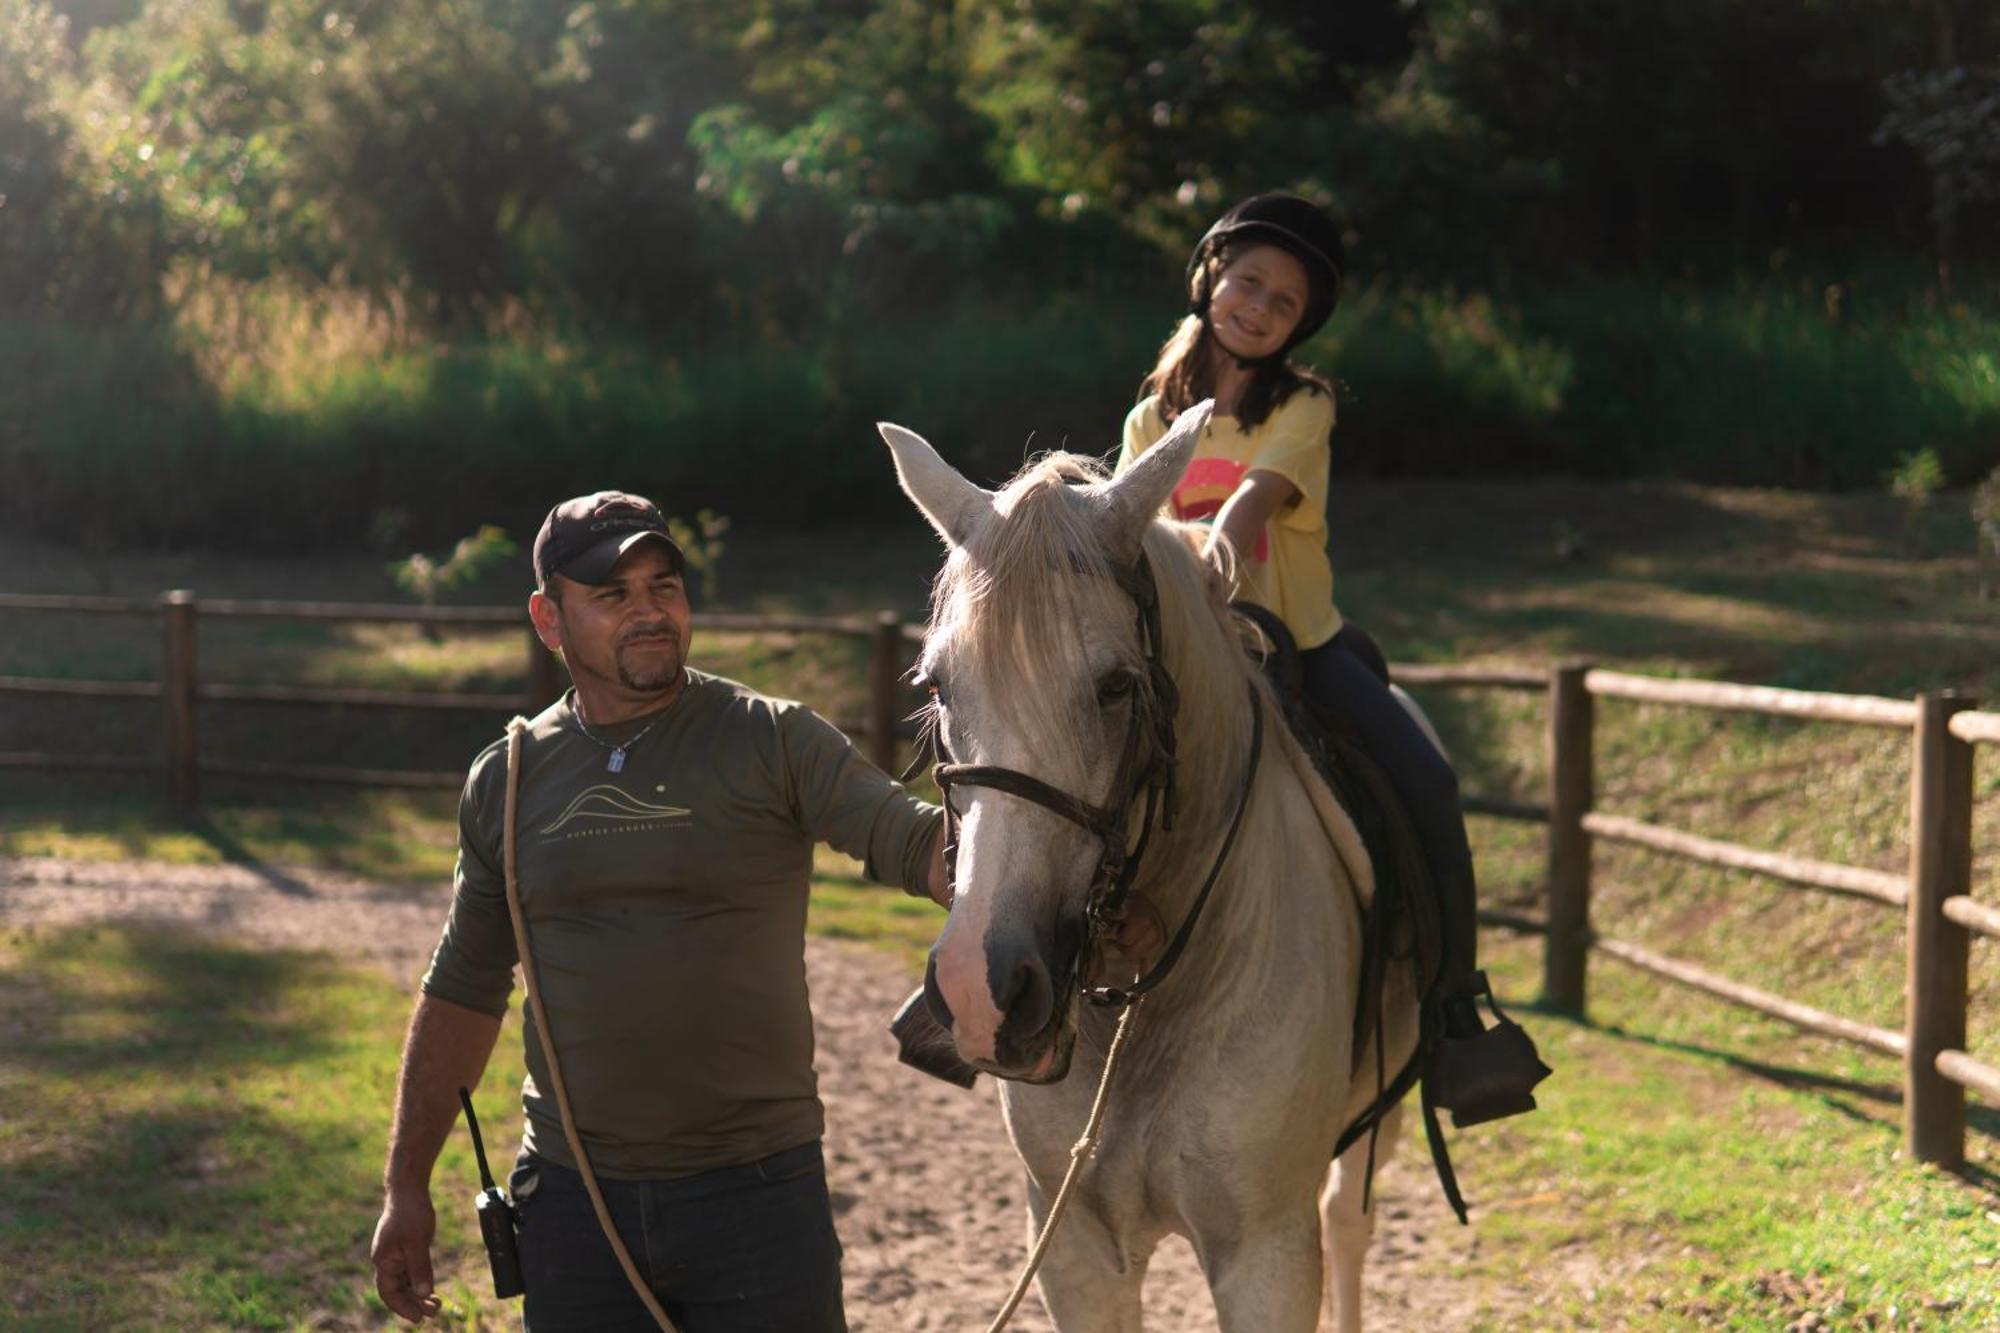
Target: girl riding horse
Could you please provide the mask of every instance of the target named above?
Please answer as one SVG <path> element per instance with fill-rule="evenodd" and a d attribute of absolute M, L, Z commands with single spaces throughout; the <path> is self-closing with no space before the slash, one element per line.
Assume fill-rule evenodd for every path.
<path fill-rule="evenodd" d="M 1475 1000 L 1491 991 L 1476 964 L 1476 885 L 1455 778 L 1450 765 L 1389 688 L 1383 655 L 1364 631 L 1341 616 L 1333 597 L 1326 514 L 1335 397 L 1330 383 L 1289 356 L 1324 325 L 1338 303 L 1345 253 L 1336 226 L 1318 206 L 1291 194 L 1263 194 L 1244 200 L 1222 216 L 1197 243 L 1186 268 L 1189 310 L 1165 344 L 1124 424 L 1119 471 L 1130 467 L 1194 404 L 1213 398 L 1215 410 L 1169 503 L 1174 518 L 1211 524 L 1207 555 L 1212 566 L 1235 570 L 1237 593 L 1282 619 L 1301 653 L 1304 689 L 1315 702 L 1351 723 L 1368 755 L 1387 775 L 1416 827 L 1441 904 L 1444 934 L 1437 982 L 1427 1000 L 1427 1026 L 1434 1035 L 1424 1078 L 1433 1103 L 1450 1109 L 1461 1127 L 1534 1109 L 1531 1087 L 1548 1073 L 1524 1037 L 1499 1040 L 1482 1023 Z"/>

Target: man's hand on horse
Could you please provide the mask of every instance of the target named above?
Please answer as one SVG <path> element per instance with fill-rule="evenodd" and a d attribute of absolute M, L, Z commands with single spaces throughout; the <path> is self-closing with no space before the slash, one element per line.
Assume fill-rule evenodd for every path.
<path fill-rule="evenodd" d="M 951 907 L 954 896 L 953 888 L 946 868 L 945 848 L 947 834 L 941 823 L 933 845 L 927 876 L 927 891 L 931 899 L 947 909 Z"/>

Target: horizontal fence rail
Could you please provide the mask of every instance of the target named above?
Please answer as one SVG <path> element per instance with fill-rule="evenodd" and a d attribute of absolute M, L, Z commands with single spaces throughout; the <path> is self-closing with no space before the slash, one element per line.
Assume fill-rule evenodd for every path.
<path fill-rule="evenodd" d="M 465 782 L 465 773 L 457 772 L 370 769 L 257 761 L 204 760 L 199 763 L 199 772 L 206 775 L 268 779 L 307 783 L 423 790 L 459 790 Z"/>
<path fill-rule="evenodd" d="M 1972 699 L 1940 693 L 1907 700 L 1630 674 L 1572 661 L 1551 669 L 1479 664 L 1395 664 L 1397 682 L 1418 687 L 1538 692 L 1548 699 L 1549 790 L 1546 802 L 1468 793 L 1461 801 L 1468 812 L 1548 825 L 1544 915 L 1481 910 L 1480 922 L 1543 937 L 1543 1004 L 1583 1016 L 1588 954 L 1595 953 L 1818 1034 L 1902 1060 L 1905 1144 L 1915 1158 L 1955 1166 L 1963 1162 L 1967 1089 L 2000 1104 L 2000 1071 L 1966 1054 L 1968 940 L 1973 933 L 2000 939 L 2000 909 L 1972 896 L 1970 843 L 1974 746 L 2000 743 L 2000 713 L 1975 711 Z M 197 727 L 200 705 L 273 705 L 507 712 L 538 711 L 559 696 L 563 683 L 555 660 L 528 628 L 525 607 L 434 607 L 235 598 L 199 601 L 183 590 L 152 598 L 0 594 L 0 611 L 159 616 L 162 625 L 163 675 L 154 681 L 89 681 L 0 676 L 0 695 L 161 701 L 169 798 L 183 810 L 196 806 L 200 775 L 415 789 L 456 789 L 463 774 L 234 760 L 201 755 Z M 1911 864 L 1901 874 L 1751 848 L 1594 809 L 1595 700 L 1602 698 L 1905 731 L 1911 736 Z M 1900 1033 L 1821 1011 L 1597 931 L 1591 924 L 1593 843 L 1601 840 L 1871 901 L 1906 914 L 1905 1026 Z M 528 686 L 522 694 L 418 691 L 201 681 L 195 668 L 197 616 L 525 630 Z M 897 742 L 915 734 L 901 713 L 903 670 L 924 629 L 886 611 L 875 617 L 702 615 L 703 633 L 824 635 L 867 643 L 867 716 L 837 724 L 865 741 L 871 759 L 893 772 Z M 0 751 L 0 769 L 158 772 L 158 759 Z"/>
<path fill-rule="evenodd" d="M 1719 710 L 1744 711 L 1772 716 L 1827 721 L 1907 730 L 1916 720 L 1918 706 L 1908 701 L 1877 697 L 1813 692 L 1701 680 L 1655 678 L 1598 669 L 1587 672 L 1586 685 L 1592 695 L 1644 702 L 1687 705 Z"/>
<path fill-rule="evenodd" d="M 1542 804 L 1486 795 L 1467 794 L 1461 796 L 1460 803 L 1463 811 L 1518 821 L 1548 823 L 1550 816 L 1548 807 Z"/>
<path fill-rule="evenodd" d="M 225 598 L 200 600 L 200 614 L 219 618 L 365 623 L 407 623 L 438 626 L 479 627 L 512 627 L 527 624 L 525 603 L 519 607 L 494 607 L 411 606 L 398 604 L 334 603 L 309 601 Z"/>
<path fill-rule="evenodd" d="M 1405 685 L 1467 688 L 1492 688 L 1535 692 L 1548 688 L 1547 671 L 1523 667 L 1446 664 L 1419 664 L 1398 662 L 1391 666 L 1391 675 L 1397 683 Z"/>
<path fill-rule="evenodd" d="M 1623 817 L 1592 812 L 1583 816 L 1583 830 L 1604 840 L 1648 848 L 1703 864 L 1758 873 L 1787 882 L 1875 900 L 1896 907 L 1906 905 L 1909 887 L 1905 876 L 1753 849 Z"/>
<path fill-rule="evenodd" d="M 1966 711 L 1952 715 L 1949 724 L 1949 731 L 1955 737 L 1968 743 L 2000 743 L 2000 713 Z"/>
<path fill-rule="evenodd" d="M 0 768 L 52 771 L 84 771 L 155 774 L 160 770 L 158 759 L 123 756 L 111 756 L 49 752 L 0 752 Z"/>
<path fill-rule="evenodd" d="M 1976 1061 L 1958 1050 L 1939 1050 L 1934 1059 L 1935 1069 L 1939 1074 L 1963 1087 L 1977 1091 L 1988 1100 L 2000 1105 L 2000 1070 Z"/>
<path fill-rule="evenodd" d="M 1629 942 L 1598 936 L 1590 941 L 1591 948 L 1655 975 L 1782 1020 L 1804 1030 L 1856 1044 L 1899 1058 L 1907 1053 L 1907 1042 L 1903 1034 L 1846 1019 L 1713 974 L 1707 971 Z"/>
<path fill-rule="evenodd" d="M 1955 895 L 1945 898 L 1940 908 L 1944 915 L 1956 924 L 1991 938 L 2000 939 L 2000 909 L 1980 903 L 1965 895 Z"/>
<path fill-rule="evenodd" d="M 54 594 L 30 594 L 0 593 L 0 610 L 60 612 L 87 614 L 150 615 L 160 611 L 159 598 L 143 598 Z"/>
<path fill-rule="evenodd" d="M 195 691 L 197 699 L 249 704 L 400 708 L 420 710 L 498 712 L 522 708 L 524 696 L 515 694 L 426 691 L 397 691 L 347 687 L 265 686 L 230 683 L 199 684 Z"/>
<path fill-rule="evenodd" d="M 104 698 L 159 698 L 163 692 L 162 683 L 155 681 L 95 681 L 5 676 L 0 678 L 0 694 L 35 696 L 62 696 Z"/>

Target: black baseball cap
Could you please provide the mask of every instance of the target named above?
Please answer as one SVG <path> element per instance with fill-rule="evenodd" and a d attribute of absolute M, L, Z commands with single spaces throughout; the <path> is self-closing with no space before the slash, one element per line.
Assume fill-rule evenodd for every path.
<path fill-rule="evenodd" d="M 567 500 L 549 511 L 533 546 L 533 565 L 538 586 L 546 589 L 553 574 L 584 584 L 603 584 L 622 555 L 645 541 L 658 541 L 671 555 L 677 569 L 685 569 L 685 555 L 669 533 L 665 518 L 656 504 L 642 497 L 618 491 L 604 491 Z"/>

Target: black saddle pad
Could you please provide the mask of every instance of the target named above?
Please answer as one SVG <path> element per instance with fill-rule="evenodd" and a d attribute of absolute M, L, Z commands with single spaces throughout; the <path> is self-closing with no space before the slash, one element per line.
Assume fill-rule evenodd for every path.
<path fill-rule="evenodd" d="M 1359 1060 L 1377 1016 L 1388 962 L 1409 960 L 1416 964 L 1419 994 L 1427 992 L 1436 974 L 1441 943 L 1439 904 L 1415 827 L 1387 775 L 1367 754 L 1348 718 L 1305 693 L 1301 657 L 1289 629 L 1271 611 L 1253 603 L 1237 602 L 1233 609 L 1257 628 L 1270 647 L 1260 662 L 1283 708 L 1292 731 L 1360 833 L 1374 868 L 1377 896 L 1364 914 L 1365 950 L 1356 1015 L 1355 1059 Z M 1387 681 L 1387 665 L 1373 660 L 1369 664 Z"/>

